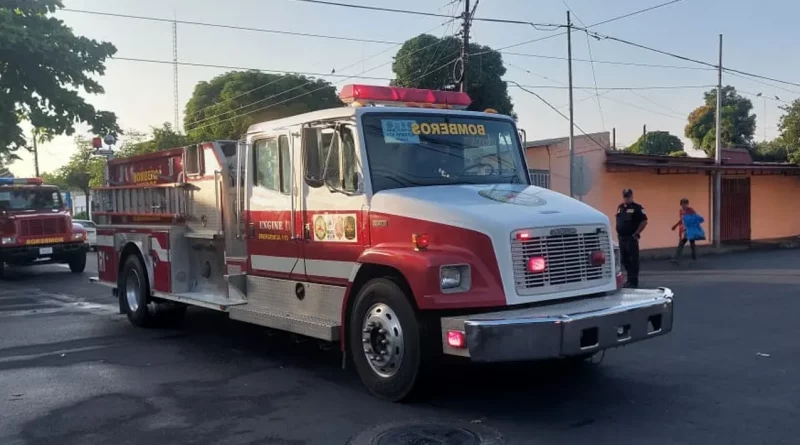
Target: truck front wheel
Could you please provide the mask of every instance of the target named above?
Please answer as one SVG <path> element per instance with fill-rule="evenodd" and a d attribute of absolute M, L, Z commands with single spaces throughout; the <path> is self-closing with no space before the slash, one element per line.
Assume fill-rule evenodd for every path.
<path fill-rule="evenodd" d="M 72 273 L 78 274 L 84 272 L 86 265 L 86 252 L 81 252 L 80 254 L 76 254 L 69 260 L 68 264 Z"/>
<path fill-rule="evenodd" d="M 183 304 L 164 301 L 153 301 L 150 297 L 149 281 L 141 260 L 135 255 L 129 255 L 125 261 L 118 289 L 118 294 L 121 301 L 121 306 L 132 324 L 139 327 L 166 326 L 178 325 L 184 317 L 187 307 Z"/>
<path fill-rule="evenodd" d="M 394 402 L 400 401 L 407 398 L 420 386 L 424 362 L 428 356 L 429 345 L 425 344 L 425 324 L 420 319 L 402 289 L 395 281 L 385 278 L 379 278 L 368 282 L 359 292 L 354 303 L 349 326 L 349 346 L 356 369 L 364 385 L 377 397 Z"/>

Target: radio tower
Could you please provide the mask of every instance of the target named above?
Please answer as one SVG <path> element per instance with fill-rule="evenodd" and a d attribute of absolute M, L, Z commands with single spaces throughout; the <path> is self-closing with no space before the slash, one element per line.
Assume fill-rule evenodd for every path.
<path fill-rule="evenodd" d="M 177 21 L 173 21 L 172 25 L 173 61 L 173 78 L 174 86 L 173 84 L 174 94 L 174 129 L 177 133 L 181 133 L 181 127 L 179 121 L 179 106 L 178 83 L 178 65 L 177 32 Z"/>

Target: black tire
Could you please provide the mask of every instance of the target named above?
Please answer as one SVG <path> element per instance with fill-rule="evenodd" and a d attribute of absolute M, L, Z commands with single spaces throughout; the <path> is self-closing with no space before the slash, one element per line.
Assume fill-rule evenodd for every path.
<path fill-rule="evenodd" d="M 183 304 L 165 301 L 154 301 L 150 293 L 149 280 L 141 260 L 135 255 L 129 255 L 125 261 L 118 287 L 118 294 L 120 301 L 120 306 L 132 324 L 138 327 L 169 327 L 177 325 L 183 320 L 187 307 Z"/>
<path fill-rule="evenodd" d="M 71 272 L 77 274 L 83 273 L 86 267 L 86 262 L 87 260 L 85 251 L 81 253 L 74 255 L 68 262 Z"/>
<path fill-rule="evenodd" d="M 431 345 L 428 341 L 427 329 L 428 325 L 419 317 L 403 289 L 394 281 L 387 278 L 378 278 L 366 283 L 356 297 L 350 318 L 348 333 L 348 345 L 354 365 L 363 383 L 374 396 L 395 403 L 419 395 L 423 386 L 425 365 L 431 358 Z M 377 344 L 384 340 L 370 340 L 378 343 L 367 342 L 380 328 L 371 326 L 371 332 L 367 333 L 364 327 L 370 312 L 385 307 L 389 308 L 400 327 L 399 335 L 391 336 L 399 332 L 388 332 L 380 338 L 393 342 L 400 338 L 402 342 L 402 355 L 398 354 L 391 357 L 400 357 L 397 366 L 388 366 L 382 370 L 389 374 L 382 375 L 371 366 L 369 356 L 382 357 L 373 347 L 380 348 Z M 400 352 L 401 348 L 391 348 L 392 342 L 387 349 Z M 368 347 L 372 353 L 367 352 Z"/>

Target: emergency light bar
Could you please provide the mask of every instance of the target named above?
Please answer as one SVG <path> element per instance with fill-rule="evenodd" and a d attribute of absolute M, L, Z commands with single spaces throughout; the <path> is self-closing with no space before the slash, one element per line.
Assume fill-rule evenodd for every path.
<path fill-rule="evenodd" d="M 0 185 L 42 185 L 43 181 L 42 178 L 10 178 L 6 177 L 4 178 L 0 178 Z"/>
<path fill-rule="evenodd" d="M 369 105 L 379 105 L 411 106 L 435 108 L 448 108 L 463 109 L 470 105 L 472 101 L 466 93 L 460 92 L 394 87 L 350 84 L 343 87 L 339 97 L 343 102 L 354 106 Z"/>

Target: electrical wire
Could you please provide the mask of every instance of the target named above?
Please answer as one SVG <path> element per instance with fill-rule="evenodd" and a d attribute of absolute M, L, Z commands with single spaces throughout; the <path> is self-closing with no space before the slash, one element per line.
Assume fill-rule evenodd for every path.
<path fill-rule="evenodd" d="M 399 42 L 385 40 L 326 35 L 261 28 L 247 27 L 206 22 L 179 20 L 148 16 L 143 16 L 105 12 L 68 8 L 58 10 L 68 12 L 131 19 L 188 25 L 197 26 L 202 26 L 245 31 L 266 33 L 316 38 L 355 42 L 394 45 L 403 44 Z"/>
<path fill-rule="evenodd" d="M 682 1 L 683 0 L 672 0 L 668 2 L 656 5 L 619 16 L 589 25 L 586 29 L 590 29 L 605 24 L 657 9 L 663 7 Z M 566 35 L 566 31 L 558 33 L 510 45 L 498 49 L 495 51 L 500 51 L 541 41 L 560 36 Z M 482 53 L 474 54 L 475 55 L 479 55 Z M 483 53 L 489 52 L 487 51 Z"/>
<path fill-rule="evenodd" d="M 316 80 L 309 80 L 308 82 L 294 87 L 289 90 L 284 91 L 248 104 L 243 105 L 233 110 L 229 110 L 222 113 L 201 119 L 192 124 L 197 124 L 221 117 L 227 114 L 234 113 L 248 107 L 282 95 L 286 93 L 313 83 Z M 387 65 L 393 63 L 393 60 L 380 65 L 376 66 L 355 75 L 348 76 L 344 80 L 355 78 L 366 73 Z M 435 43 L 417 49 L 403 57 L 409 57 L 434 45 Z M 301 97 L 307 94 L 318 91 L 325 87 L 321 87 L 296 97 Z M 195 127 L 191 129 L 187 129 L 187 131 L 194 130 L 215 124 L 214 123 L 199 127 Z M 346 69 L 363 62 L 362 61 L 358 61 L 342 69 Z M 231 119 L 227 119 L 219 122 L 223 122 Z M 281 102 L 273 105 L 276 105 L 283 103 Z M 260 108 L 259 111 L 266 108 Z M 243 114 L 245 115 L 250 113 L 250 112 Z M 394 61 L 398 60 L 396 57 Z"/>
<path fill-rule="evenodd" d="M 229 102 L 271 85 L 278 81 L 285 79 L 288 76 L 294 74 L 302 74 L 295 72 L 283 72 L 285 76 L 281 78 L 269 83 L 258 86 L 248 91 L 242 93 L 232 98 L 214 103 L 214 104 L 196 110 L 189 115 L 193 116 L 211 107 L 222 103 Z M 340 71 L 348 69 L 359 64 L 375 58 L 391 50 L 396 46 L 400 46 L 404 43 L 398 43 L 392 47 L 387 48 L 379 52 L 355 62 L 354 63 L 340 69 Z M 441 27 L 453 22 L 455 20 L 449 20 L 424 32 L 423 35 Z M 335 75 L 334 72 L 325 75 L 319 74 L 320 75 L 307 73 L 306 75 L 316 75 L 320 77 L 344 77 L 344 75 Z M 390 80 L 392 79 L 380 78 L 372 78 L 372 80 Z M 361 76 L 356 76 L 357 78 L 368 79 L 370 77 Z M 277 72 L 279 71 L 272 70 L 272 72 Z M 416 51 L 411 53 L 413 54 L 417 52 Z M 351 76 L 347 78 L 354 78 Z M 310 81 L 305 84 L 311 83 Z"/>
<path fill-rule="evenodd" d="M 323 0 L 294 0 L 292 1 L 307 3 L 323 5 L 375 11 L 424 16 L 433 17 L 456 18 L 461 18 L 460 16 L 448 15 L 438 13 L 401 9 L 390 8 L 339 2 Z M 493 18 L 477 17 L 473 17 L 469 20 L 497 23 L 525 25 L 531 26 L 538 29 L 540 27 L 548 27 L 556 29 L 565 27 L 565 25 L 557 24 L 536 23 L 527 21 Z"/>
<path fill-rule="evenodd" d="M 595 88 L 595 97 L 596 95 L 598 109 L 601 121 L 601 126 L 604 132 L 605 130 L 605 121 L 601 104 L 599 91 L 597 87 L 597 80 L 595 66 L 592 53 L 591 43 L 588 34 L 586 34 L 586 40 L 591 68 L 593 80 Z M 585 24 L 569 6 L 565 0 L 562 0 L 562 2 L 583 27 Z"/>
<path fill-rule="evenodd" d="M 665 69 L 679 69 L 692 70 L 713 71 L 717 70 L 715 68 L 697 67 L 677 65 L 654 64 L 620 61 L 596 60 L 592 61 L 596 64 L 605 64 L 625 66 L 642 67 Z M 502 54 L 507 55 L 522 57 L 537 58 L 553 60 L 560 60 L 565 61 L 569 59 L 567 57 L 535 54 L 523 53 L 504 51 L 500 51 Z M 577 58 L 573 58 L 572 62 L 580 62 L 591 63 L 592 60 Z"/>
<path fill-rule="evenodd" d="M 578 28 L 574 27 L 572 28 L 585 32 L 598 40 L 609 40 L 657 53 L 682 60 L 718 69 L 718 65 L 689 57 L 680 55 L 667 51 L 658 49 L 624 39 L 606 35 L 591 31 L 586 28 Z M 722 66 L 723 72 L 735 74 L 793 86 L 800 87 L 800 83 L 786 81 L 766 76 L 726 67 Z"/>
<path fill-rule="evenodd" d="M 538 94 L 532 91 L 525 88 L 521 85 L 515 82 L 511 81 L 510 82 L 516 85 L 520 89 L 536 97 L 537 98 L 563 118 L 569 122 L 570 121 L 569 117 L 568 117 L 559 110 Z M 607 148 L 598 142 L 588 134 L 577 124 L 573 120 L 572 125 L 576 128 L 585 136 L 601 148 Z"/>
<path fill-rule="evenodd" d="M 455 20 L 450 20 L 448 26 L 443 33 L 439 40 L 439 43 L 436 47 L 433 54 L 425 65 L 425 67 L 422 71 L 423 74 L 415 86 L 418 88 L 423 80 L 427 77 L 428 71 L 432 66 L 439 54 L 440 49 L 444 46 L 445 38 L 452 34 L 452 26 L 455 22 Z M 452 6 L 451 13 L 454 13 L 455 8 L 457 8 L 463 0 L 457 0 L 447 3 Z"/>
<path fill-rule="evenodd" d="M 664 105 L 645 96 L 633 90 L 627 90 L 632 94 L 633 94 L 642 99 L 662 109 L 677 116 L 681 115 L 682 113 L 665 106 Z"/>
<path fill-rule="evenodd" d="M 235 119 L 273 107 L 288 102 L 329 87 L 331 85 L 325 85 L 325 86 L 306 92 L 282 101 L 275 103 L 231 117 L 217 121 L 198 127 L 193 128 L 189 131 L 197 131 L 205 128 Z M 442 65 L 434 71 L 443 69 L 456 62 L 459 59 L 454 59 Z M 374 67 L 373 70 L 379 67 Z"/>

